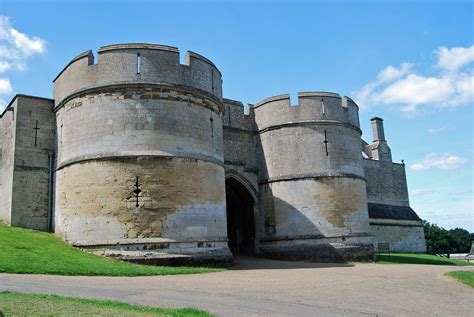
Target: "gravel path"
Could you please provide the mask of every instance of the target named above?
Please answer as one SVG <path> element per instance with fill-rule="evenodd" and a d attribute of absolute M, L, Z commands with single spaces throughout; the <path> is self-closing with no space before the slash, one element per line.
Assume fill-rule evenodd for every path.
<path fill-rule="evenodd" d="M 473 289 L 447 277 L 443 274 L 455 270 L 474 270 L 474 267 L 434 266 L 436 265 L 357 264 L 351 265 L 277 261 L 252 258 L 239 258 L 235 267 L 223 272 L 189 275 L 142 277 L 78 277 L 34 275 L 0 274 L 0 291 L 6 290 L 35 293 L 56 294 L 66 296 L 118 300 L 136 304 L 155 306 L 186 307 L 190 306 L 206 310 L 222 316 L 474 316 L 474 293 Z"/>

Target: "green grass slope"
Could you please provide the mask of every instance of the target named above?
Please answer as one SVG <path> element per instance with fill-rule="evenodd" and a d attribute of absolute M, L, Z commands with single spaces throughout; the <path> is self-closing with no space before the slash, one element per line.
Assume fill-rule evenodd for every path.
<path fill-rule="evenodd" d="M 448 273 L 448 275 L 469 286 L 473 288 L 474 288 L 474 271 L 456 271 Z"/>
<path fill-rule="evenodd" d="M 464 261 L 454 259 L 450 259 L 443 257 L 428 254 L 412 253 L 382 253 L 377 255 L 376 263 L 382 263 L 413 264 L 422 264 L 445 265 L 469 266 L 474 264 Z"/>
<path fill-rule="evenodd" d="M 176 274 L 188 274 L 218 271 L 222 269 L 201 267 L 172 267 L 139 265 L 106 258 L 87 253 L 71 247 L 53 234 L 27 229 L 10 227 L 0 223 L 0 272 L 11 273 L 49 274 L 66 275 L 121 276 L 165 275 Z"/>
<path fill-rule="evenodd" d="M 159 308 L 126 304 L 121 302 L 104 300 L 95 300 L 65 297 L 53 295 L 44 295 L 28 294 L 12 292 L 0 292 L 0 315 L 11 316 L 111 316 L 159 316 L 182 317 L 209 317 L 213 315 L 200 310 L 189 308 L 174 309 L 170 308 Z"/>

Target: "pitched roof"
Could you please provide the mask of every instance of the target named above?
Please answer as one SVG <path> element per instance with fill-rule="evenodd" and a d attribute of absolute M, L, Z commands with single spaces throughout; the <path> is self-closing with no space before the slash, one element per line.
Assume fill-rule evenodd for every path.
<path fill-rule="evenodd" d="M 388 219 L 405 220 L 416 220 L 420 221 L 421 220 L 412 208 L 408 206 L 399 206 L 382 204 L 372 203 L 368 203 L 369 218 Z"/>

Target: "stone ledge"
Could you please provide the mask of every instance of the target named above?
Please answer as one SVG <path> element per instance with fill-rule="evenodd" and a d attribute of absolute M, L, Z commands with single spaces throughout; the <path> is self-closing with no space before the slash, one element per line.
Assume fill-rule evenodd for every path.
<path fill-rule="evenodd" d="M 94 254 L 139 264 L 156 265 L 207 265 L 230 264 L 234 260 L 225 240 L 224 245 L 208 247 L 191 247 L 175 248 L 169 249 L 165 248 L 158 250 L 136 250 L 132 251 L 101 248 L 96 249 L 92 248 L 87 248 L 83 250 Z M 178 244 L 181 242 L 175 242 Z"/>
<path fill-rule="evenodd" d="M 227 239 L 223 237 L 216 237 L 216 239 L 194 240 L 178 240 L 166 238 L 148 238 L 126 239 L 98 240 L 96 241 L 75 241 L 70 244 L 76 247 L 86 247 L 109 246 L 113 246 L 143 244 L 156 244 L 165 243 L 169 244 L 186 243 L 227 243 Z"/>
<path fill-rule="evenodd" d="M 173 90 L 184 93 L 188 93 L 199 97 L 208 99 L 215 103 L 221 113 L 224 113 L 224 106 L 221 100 L 215 96 L 205 91 L 189 86 L 159 82 L 148 82 L 144 81 L 142 82 L 118 82 L 106 85 L 85 87 L 75 91 L 66 96 L 61 100 L 56 102 L 55 106 L 53 108 L 53 112 L 56 112 L 64 106 L 70 100 L 92 94 L 99 94 L 117 91 L 122 92 L 124 88 L 130 89 L 145 88 L 159 88 Z"/>
<path fill-rule="evenodd" d="M 300 240 L 310 240 L 333 239 L 340 239 L 344 241 L 347 238 L 351 238 L 368 237 L 372 236 L 368 233 L 351 233 L 353 234 L 341 235 L 325 235 L 321 234 L 311 235 L 303 235 L 287 236 L 271 238 L 264 239 L 260 239 L 261 244 L 262 243 L 271 242 L 283 241 Z"/>
<path fill-rule="evenodd" d="M 349 128 L 354 130 L 358 132 L 362 135 L 362 130 L 358 127 L 347 123 L 339 122 L 341 121 L 329 120 L 304 120 L 306 121 L 292 122 L 274 125 L 269 126 L 259 130 L 258 131 L 259 134 L 262 134 L 272 130 L 280 129 L 288 127 L 299 127 L 311 125 L 325 125 L 340 126 Z"/>
<path fill-rule="evenodd" d="M 204 156 L 191 153 L 187 155 L 182 154 L 180 155 L 172 155 L 168 152 L 167 154 L 157 155 L 143 154 L 131 155 L 120 153 L 104 153 L 96 155 L 92 157 L 83 157 L 77 158 L 60 163 L 58 165 L 55 171 L 58 171 L 64 168 L 72 165 L 81 163 L 86 162 L 101 161 L 105 161 L 109 160 L 114 161 L 126 159 L 153 158 L 185 159 L 197 160 L 201 161 L 215 164 L 224 167 L 224 162 L 211 157 Z"/>
<path fill-rule="evenodd" d="M 358 180 L 366 181 L 365 177 L 360 175 L 355 174 L 343 173 L 336 173 L 332 174 L 326 173 L 317 173 L 313 174 L 301 174 L 287 175 L 279 177 L 269 178 L 265 180 L 261 180 L 258 184 L 266 184 L 275 182 L 288 181 L 296 181 L 310 179 L 315 180 L 322 179 L 345 178 L 360 179 Z"/>

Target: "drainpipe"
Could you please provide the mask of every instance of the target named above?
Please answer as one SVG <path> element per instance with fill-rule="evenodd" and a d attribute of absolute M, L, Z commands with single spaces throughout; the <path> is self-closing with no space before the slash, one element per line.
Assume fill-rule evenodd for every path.
<path fill-rule="evenodd" d="M 49 166 L 48 175 L 48 231 L 53 232 L 53 180 L 54 154 L 55 154 L 54 150 L 48 150 L 48 162 Z"/>

